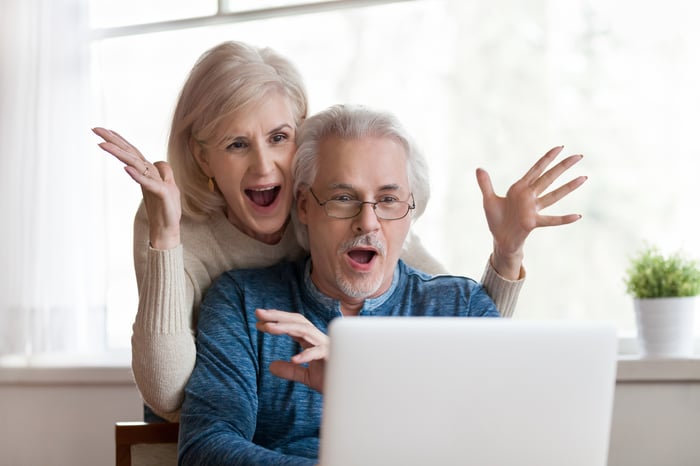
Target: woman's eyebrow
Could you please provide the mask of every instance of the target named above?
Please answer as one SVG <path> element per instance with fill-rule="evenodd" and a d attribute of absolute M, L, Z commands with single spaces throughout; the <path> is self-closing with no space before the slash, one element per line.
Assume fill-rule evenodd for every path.
<path fill-rule="evenodd" d="M 293 128 L 290 124 L 286 123 L 283 123 L 279 125 L 270 130 L 267 134 L 271 134 L 282 131 L 283 129 L 292 130 L 293 130 Z"/>

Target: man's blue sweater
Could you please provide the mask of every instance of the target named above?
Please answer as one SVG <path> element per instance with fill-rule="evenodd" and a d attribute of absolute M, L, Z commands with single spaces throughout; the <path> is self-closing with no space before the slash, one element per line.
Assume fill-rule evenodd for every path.
<path fill-rule="evenodd" d="M 268 366 L 274 360 L 288 360 L 303 349 L 288 336 L 273 336 L 256 330 L 255 310 L 259 308 L 281 310 L 300 313 L 325 334 L 330 320 L 341 316 L 340 303 L 320 293 L 310 279 L 310 260 L 280 264 L 266 269 L 236 270 L 223 274 L 208 291 L 200 309 L 197 334 L 197 358 L 195 368 L 187 386 L 180 422 L 179 464 L 216 465 L 309 465 L 317 462 L 322 404 L 322 395 L 304 385 L 284 380 L 270 374 Z M 499 316 L 496 307 L 483 288 L 471 279 L 445 275 L 431 276 L 411 268 L 399 260 L 390 289 L 379 297 L 365 300 L 360 316 Z"/>

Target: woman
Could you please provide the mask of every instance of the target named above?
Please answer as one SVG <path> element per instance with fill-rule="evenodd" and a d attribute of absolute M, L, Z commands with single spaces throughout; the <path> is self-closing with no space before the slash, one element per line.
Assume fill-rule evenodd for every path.
<path fill-rule="evenodd" d="M 197 308 L 209 285 L 223 272 L 235 268 L 262 267 L 303 255 L 289 220 L 292 201 L 291 163 L 295 150 L 295 130 L 307 115 L 307 96 L 300 75 L 290 62 L 268 48 L 258 49 L 239 42 L 225 42 L 205 52 L 195 64 L 181 92 L 172 120 L 168 149 L 168 162 L 151 163 L 134 147 L 116 133 L 101 127 L 93 131 L 105 141 L 98 145 L 124 163 L 126 172 L 141 186 L 144 200 L 136 215 L 134 229 L 134 257 L 139 295 L 139 304 L 132 335 L 132 367 L 138 387 L 147 405 L 167 420 L 177 420 L 184 395 L 184 387 L 194 367 Z M 544 197 L 539 206 L 532 206 L 532 194 L 538 195 L 574 162 L 570 156 L 542 175 L 544 169 L 562 149 L 556 147 L 541 159 L 525 177 L 512 187 L 507 198 L 495 196 L 486 172 L 477 173 L 491 230 L 494 235 L 494 250 L 482 282 L 504 317 L 512 315 L 524 274 L 521 267 L 523 242 L 533 227 L 554 224 L 552 218 L 538 216 L 537 210 L 556 201 L 575 187 L 573 181 Z M 402 260 L 429 273 L 441 273 L 445 270 L 424 250 L 417 238 L 408 238 Z M 557 217 L 559 223 L 571 223 L 573 216 Z"/>

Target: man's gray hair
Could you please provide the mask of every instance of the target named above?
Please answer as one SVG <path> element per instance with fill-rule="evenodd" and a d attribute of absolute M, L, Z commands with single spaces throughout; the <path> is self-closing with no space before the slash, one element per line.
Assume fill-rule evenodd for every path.
<path fill-rule="evenodd" d="M 370 137 L 390 138 L 396 141 L 405 149 L 409 187 L 415 200 L 416 206 L 411 221 L 417 220 L 424 211 L 430 196 L 429 176 L 427 163 L 419 150 L 397 118 L 391 113 L 373 110 L 364 106 L 350 105 L 335 105 L 306 119 L 296 134 L 297 149 L 293 164 L 294 193 L 296 197 L 301 188 L 312 185 L 317 173 L 320 143 L 328 138 L 337 138 L 345 140 L 354 140 Z M 305 249 L 309 250 L 307 227 L 299 223 L 295 208 L 292 208 L 292 216 L 298 241 Z"/>

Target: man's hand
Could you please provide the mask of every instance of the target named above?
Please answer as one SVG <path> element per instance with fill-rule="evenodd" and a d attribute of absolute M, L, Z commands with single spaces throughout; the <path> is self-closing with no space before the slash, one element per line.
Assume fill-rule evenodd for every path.
<path fill-rule="evenodd" d="M 319 392 L 323 392 L 325 365 L 329 352 L 329 337 L 318 329 L 300 314 L 276 310 L 256 309 L 256 316 L 257 320 L 256 330 L 273 335 L 288 335 L 301 345 L 303 351 L 293 356 L 290 361 L 275 361 L 270 364 L 269 370 L 274 375 L 288 380 L 302 383 Z"/>
<path fill-rule="evenodd" d="M 550 150 L 536 162 L 524 176 L 510 187 L 505 197 L 501 197 L 495 194 L 489 175 L 484 169 L 477 169 L 476 174 L 478 183 L 483 196 L 483 205 L 489 228 L 494 238 L 494 250 L 492 258 L 492 266 L 503 277 L 512 280 L 519 280 L 524 251 L 524 242 L 534 228 L 570 224 L 582 218 L 577 214 L 554 216 L 541 215 L 539 211 L 552 205 L 582 185 L 586 180 L 587 176 L 580 176 L 546 194 L 541 195 L 558 177 L 582 159 L 582 155 L 572 155 L 564 159 L 549 170 L 545 170 L 562 150 L 564 146 L 558 146 Z"/>

